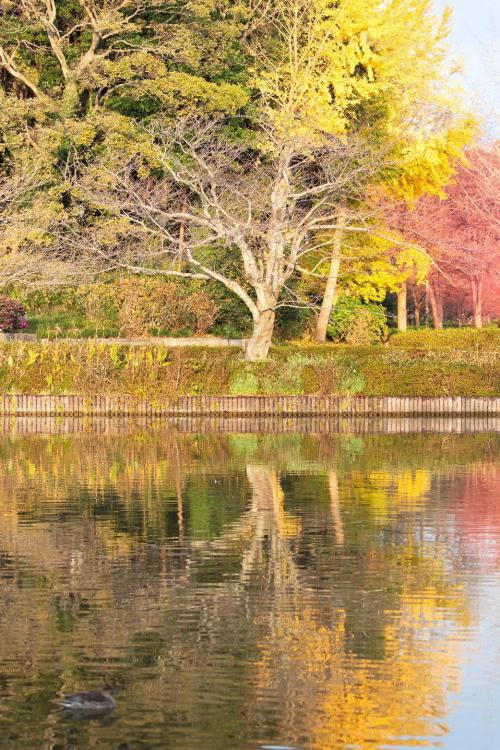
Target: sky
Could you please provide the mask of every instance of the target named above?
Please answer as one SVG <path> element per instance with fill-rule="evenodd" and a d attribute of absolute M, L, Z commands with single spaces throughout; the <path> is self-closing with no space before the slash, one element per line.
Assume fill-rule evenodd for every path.
<path fill-rule="evenodd" d="M 453 29 L 451 37 L 452 51 L 463 61 L 466 85 L 473 97 L 478 96 L 482 101 L 482 106 L 490 111 L 496 107 L 498 112 L 500 97 L 500 61 L 497 45 L 500 34 L 500 3 L 496 0 L 434 0 L 437 11 L 449 4 L 453 10 Z"/>

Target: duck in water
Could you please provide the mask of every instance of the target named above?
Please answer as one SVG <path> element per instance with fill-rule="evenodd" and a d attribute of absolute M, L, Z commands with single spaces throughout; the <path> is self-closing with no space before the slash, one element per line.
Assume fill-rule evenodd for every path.
<path fill-rule="evenodd" d="M 104 684 L 101 689 L 86 692 L 78 693 L 60 699 L 56 699 L 54 702 L 66 711 L 76 714 L 85 715 L 100 715 L 112 711 L 118 706 L 113 696 L 113 688 L 108 684 Z"/>

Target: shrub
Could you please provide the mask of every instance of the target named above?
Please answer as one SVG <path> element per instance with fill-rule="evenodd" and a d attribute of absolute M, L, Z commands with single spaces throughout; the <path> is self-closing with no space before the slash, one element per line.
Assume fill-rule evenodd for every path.
<path fill-rule="evenodd" d="M 197 334 L 204 334 L 208 332 L 216 322 L 219 312 L 219 307 L 206 291 L 200 290 L 191 293 L 184 297 L 184 306 L 187 317 L 193 318 L 194 329 Z"/>
<path fill-rule="evenodd" d="M 18 301 L 2 295 L 0 295 L 0 332 L 7 333 L 21 331 L 27 327 L 27 317 L 24 305 Z"/>
<path fill-rule="evenodd" d="M 388 347 L 311 347 L 307 354 L 296 347 L 276 347 L 266 362 L 252 363 L 244 362 L 240 351 L 234 349 L 182 348 L 170 350 L 161 345 L 126 346 L 93 342 L 75 343 L 61 341 L 51 344 L 4 343 L 0 347 L 0 390 L 5 393 L 38 393 L 129 394 L 139 397 L 147 397 L 158 403 L 176 396 L 194 394 L 292 394 L 345 395 L 358 393 L 380 396 L 499 396 L 500 371 L 498 361 L 471 362 L 470 352 L 406 351 Z"/>
<path fill-rule="evenodd" d="M 339 373 L 339 380 L 337 388 L 340 393 L 346 393 L 350 395 L 355 395 L 362 392 L 365 386 L 365 379 L 363 374 L 357 366 L 355 361 L 345 361 L 337 366 Z"/>
<path fill-rule="evenodd" d="M 117 290 L 115 284 L 100 282 L 79 288 L 79 293 L 86 317 L 90 322 L 96 326 L 107 326 L 114 323 L 116 324 L 118 319 L 118 309 Z"/>
<path fill-rule="evenodd" d="M 150 333 L 151 328 L 159 329 L 170 323 L 174 325 L 178 314 L 175 303 L 175 297 L 169 284 L 159 286 L 158 280 L 131 277 L 120 280 L 117 285 L 116 292 L 118 307 L 118 319 L 120 330 L 123 335 L 132 337 L 146 335 Z"/>
<path fill-rule="evenodd" d="M 388 335 L 388 330 L 385 311 L 382 306 L 373 304 L 363 304 L 352 297 L 342 296 L 337 303 L 332 311 L 328 327 L 328 334 L 335 341 L 355 345 L 363 345 L 380 342 L 386 339 Z"/>
<path fill-rule="evenodd" d="M 297 352 L 291 350 L 287 357 L 268 361 L 269 363 L 261 366 L 261 391 L 269 395 L 276 394 L 303 394 L 305 391 L 304 378 L 311 374 L 307 371 L 318 364 L 318 359 L 309 353 Z"/>
<path fill-rule="evenodd" d="M 118 319 L 121 332 L 129 336 L 141 336 L 164 331 L 174 335 L 193 332 L 204 334 L 212 327 L 217 318 L 219 307 L 204 290 L 191 288 L 184 284 L 140 277 L 133 277 L 120 280 L 116 290 L 118 304 Z"/>
<path fill-rule="evenodd" d="M 404 349 L 441 350 L 445 349 L 464 350 L 500 350 L 500 328 L 493 326 L 489 326 L 482 329 L 468 328 L 458 328 L 438 330 L 432 329 L 424 329 L 410 330 L 392 335 L 389 340 L 389 345 Z"/>
<path fill-rule="evenodd" d="M 259 382 L 257 377 L 254 373 L 248 372 L 241 372 L 237 371 L 233 376 L 228 388 L 229 395 L 235 396 L 246 395 L 256 395 L 259 391 Z"/>
<path fill-rule="evenodd" d="M 298 308 L 286 307 L 278 307 L 276 314 L 276 324 L 273 339 L 279 341 L 302 340 L 308 336 L 310 328 L 314 326 L 316 318 L 313 311 L 307 308 Z"/>
<path fill-rule="evenodd" d="M 227 290 L 224 286 L 213 281 L 203 282 L 202 288 L 204 292 L 215 304 L 218 310 L 217 319 L 214 324 L 213 329 L 214 334 L 231 338 L 239 338 L 250 334 L 252 329 L 252 320 L 251 315 L 248 309 L 238 297 Z M 196 281 L 199 289 L 200 283 Z M 194 286 L 194 282 L 190 283 Z"/>
<path fill-rule="evenodd" d="M 113 336 L 121 334 L 134 337 L 146 336 L 160 333 L 168 335 L 191 334 L 205 334 L 217 324 L 224 323 L 221 311 L 226 299 L 213 296 L 214 289 L 209 285 L 190 280 L 167 281 L 157 278 L 135 276 L 119 277 L 110 274 L 102 280 L 82 286 L 42 290 L 12 289 L 12 296 L 24 304 L 30 315 L 30 321 L 36 331 L 50 338 L 56 329 L 60 335 L 79 336 L 78 328 L 84 336 L 92 335 Z M 238 329 L 227 334 L 236 337 L 240 333 Z"/>
<path fill-rule="evenodd" d="M 23 304 L 29 316 L 38 315 L 52 314 L 56 312 L 60 312 L 76 314 L 82 314 L 84 310 L 81 299 L 80 287 L 54 287 L 42 289 L 22 288 L 13 287 L 9 292 L 16 299 Z"/>

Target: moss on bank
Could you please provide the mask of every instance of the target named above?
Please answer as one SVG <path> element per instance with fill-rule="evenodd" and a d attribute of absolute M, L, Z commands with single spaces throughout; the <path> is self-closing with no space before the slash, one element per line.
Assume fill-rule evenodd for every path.
<path fill-rule="evenodd" d="M 0 346 L 0 392 L 37 393 L 128 394 L 160 400 L 180 395 L 329 394 L 335 395 L 354 394 L 389 396 L 500 396 L 500 363 L 497 348 L 446 349 L 400 348 L 393 346 L 287 346 L 274 348 L 268 360 L 260 363 L 247 363 L 239 350 L 194 348 L 169 350 L 148 342 L 141 348 L 91 342 L 74 344 L 62 342 L 48 344 L 9 343 Z"/>

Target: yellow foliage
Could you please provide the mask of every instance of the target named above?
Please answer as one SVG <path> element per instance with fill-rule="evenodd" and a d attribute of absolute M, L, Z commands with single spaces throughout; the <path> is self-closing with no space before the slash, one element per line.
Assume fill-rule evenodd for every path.
<path fill-rule="evenodd" d="M 271 54 L 266 70 L 256 73 L 254 82 L 260 92 L 264 111 L 279 133 L 288 138 L 304 138 L 317 143 L 330 136 L 345 137 L 354 130 L 363 129 L 370 139 L 374 137 L 374 159 L 389 159 L 395 175 L 391 182 L 391 189 L 411 199 L 425 191 L 438 191 L 451 175 L 454 163 L 473 134 L 474 123 L 470 116 L 464 115 L 457 92 L 450 89 L 446 39 L 449 33 L 450 10 L 446 10 L 440 20 L 435 17 L 431 0 L 392 0 L 382 4 L 377 0 L 312 0 L 306 4 L 296 0 L 278 0 L 275 24 L 281 45 L 279 54 Z"/>

